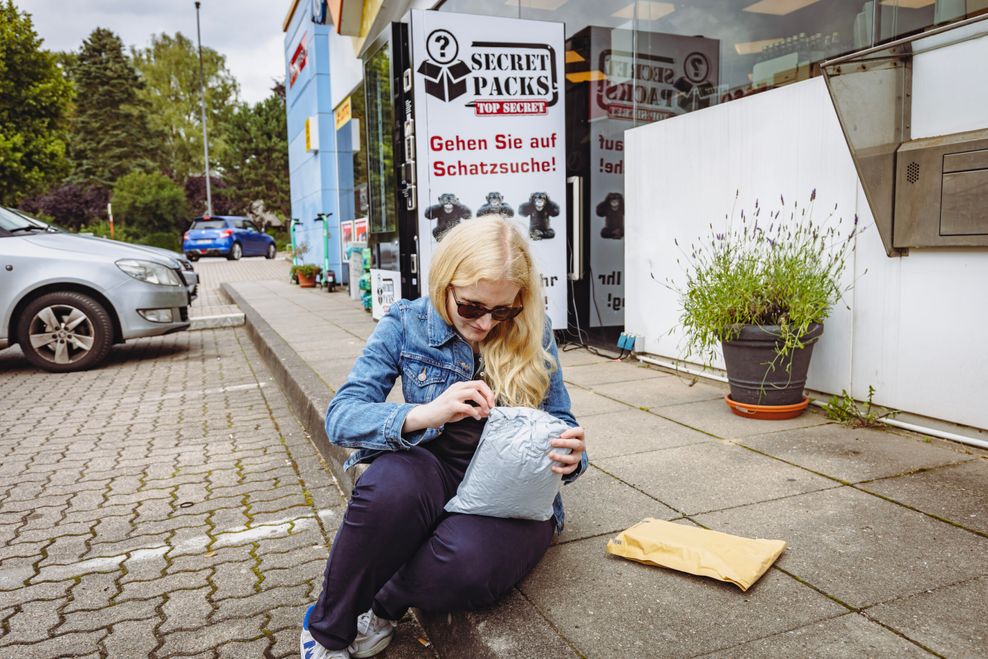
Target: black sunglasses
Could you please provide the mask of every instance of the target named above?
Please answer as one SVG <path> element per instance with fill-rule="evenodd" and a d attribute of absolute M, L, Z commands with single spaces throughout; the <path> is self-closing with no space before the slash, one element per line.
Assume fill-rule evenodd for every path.
<path fill-rule="evenodd" d="M 523 306 L 501 306 L 490 308 L 477 304 L 460 302 L 456 297 L 455 293 L 450 288 L 450 291 L 457 306 L 457 312 L 462 318 L 470 320 L 478 319 L 489 313 L 494 321 L 504 321 L 515 317 L 523 310 Z"/>

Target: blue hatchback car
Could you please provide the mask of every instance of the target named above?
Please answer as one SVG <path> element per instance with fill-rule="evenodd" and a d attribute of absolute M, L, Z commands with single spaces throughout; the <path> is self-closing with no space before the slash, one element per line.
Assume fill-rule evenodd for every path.
<path fill-rule="evenodd" d="M 275 239 L 261 231 L 249 218 L 237 216 L 203 216 L 193 220 L 190 227 L 183 236 L 183 250 L 189 261 L 196 261 L 202 256 L 224 256 L 230 260 L 238 260 L 243 256 L 263 256 L 272 260 L 276 255 Z"/>

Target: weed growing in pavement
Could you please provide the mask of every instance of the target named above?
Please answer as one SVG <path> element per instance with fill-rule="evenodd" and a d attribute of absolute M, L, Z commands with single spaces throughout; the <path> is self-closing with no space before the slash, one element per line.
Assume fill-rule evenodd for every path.
<path fill-rule="evenodd" d="M 841 394 L 832 396 L 824 407 L 827 418 L 852 427 L 871 427 L 880 426 L 884 420 L 895 417 L 900 411 L 874 407 L 873 400 L 875 389 L 869 384 L 867 400 L 861 406 L 846 390 L 842 390 Z"/>

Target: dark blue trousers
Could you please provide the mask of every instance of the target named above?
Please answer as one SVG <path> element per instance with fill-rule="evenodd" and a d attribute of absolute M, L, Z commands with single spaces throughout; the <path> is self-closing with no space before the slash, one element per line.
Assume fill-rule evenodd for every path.
<path fill-rule="evenodd" d="M 454 495 L 464 473 L 457 467 L 444 462 L 424 448 L 416 447 L 406 451 L 385 454 L 377 458 L 359 479 L 332 547 L 325 573 L 323 587 L 309 623 L 312 636 L 327 649 L 346 648 L 356 636 L 356 617 L 371 607 L 379 617 L 398 620 L 411 605 L 427 611 L 456 611 L 488 607 L 515 585 L 537 564 L 551 543 L 554 529 L 553 521 L 519 520 L 446 513 L 442 508 Z"/>

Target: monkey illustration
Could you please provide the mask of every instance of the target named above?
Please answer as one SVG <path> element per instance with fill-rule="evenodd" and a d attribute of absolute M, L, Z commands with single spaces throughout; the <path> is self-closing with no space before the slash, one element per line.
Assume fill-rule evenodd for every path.
<path fill-rule="evenodd" d="M 555 235 L 555 231 L 549 226 L 550 222 L 549 218 L 559 216 L 559 206 L 548 198 L 547 194 L 543 192 L 535 192 L 530 195 L 530 199 L 519 207 L 519 215 L 530 217 L 529 226 L 529 235 L 532 240 L 552 239 Z"/>
<path fill-rule="evenodd" d="M 472 217 L 471 210 L 460 203 L 455 194 L 449 193 L 439 195 L 439 203 L 431 206 L 425 211 L 425 218 L 438 220 L 437 225 L 432 232 L 435 239 L 439 241 L 446 232 L 456 226 L 462 219 L 468 219 Z"/>
<path fill-rule="evenodd" d="M 623 238 L 624 234 L 624 202 L 622 193 L 612 192 L 607 194 L 606 198 L 596 208 L 596 215 L 605 218 L 605 225 L 601 230 L 600 234 L 602 238 L 619 240 Z"/>
<path fill-rule="evenodd" d="M 501 193 L 497 192 L 492 192 L 486 195 L 486 203 L 478 209 L 477 214 L 478 218 L 488 215 L 500 216 L 506 218 L 514 217 L 514 211 L 509 204 L 503 202 L 503 197 Z"/>

